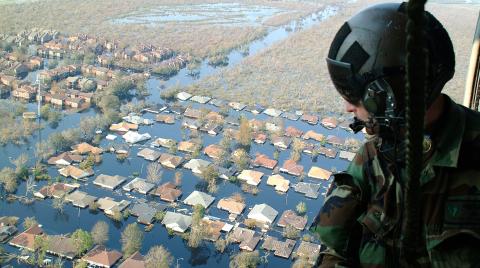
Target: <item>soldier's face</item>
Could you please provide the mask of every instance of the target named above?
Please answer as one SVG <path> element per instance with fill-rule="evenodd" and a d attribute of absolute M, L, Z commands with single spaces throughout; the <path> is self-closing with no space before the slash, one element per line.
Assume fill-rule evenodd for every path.
<path fill-rule="evenodd" d="M 346 111 L 350 113 L 354 113 L 355 117 L 360 120 L 364 122 L 367 122 L 369 118 L 369 114 L 361 102 L 357 104 L 353 104 L 347 101 L 345 101 L 346 109 Z"/>

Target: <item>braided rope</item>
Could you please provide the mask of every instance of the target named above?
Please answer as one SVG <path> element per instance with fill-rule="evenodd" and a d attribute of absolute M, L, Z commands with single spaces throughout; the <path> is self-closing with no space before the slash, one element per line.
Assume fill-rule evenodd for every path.
<path fill-rule="evenodd" d="M 406 44 L 407 54 L 406 109 L 406 127 L 407 131 L 406 164 L 407 180 L 405 192 L 405 219 L 404 234 L 402 243 L 403 255 L 404 260 L 411 265 L 415 263 L 417 255 L 415 249 L 418 248 L 416 242 L 421 236 L 421 206 L 419 205 L 420 199 L 420 185 L 419 180 L 422 168 L 423 157 L 422 153 L 425 107 L 425 98 L 427 78 L 428 54 L 426 48 L 426 36 L 424 28 L 425 24 L 424 6 L 427 0 L 409 0 L 407 8 L 407 14 L 408 18 L 407 27 L 407 39 Z"/>

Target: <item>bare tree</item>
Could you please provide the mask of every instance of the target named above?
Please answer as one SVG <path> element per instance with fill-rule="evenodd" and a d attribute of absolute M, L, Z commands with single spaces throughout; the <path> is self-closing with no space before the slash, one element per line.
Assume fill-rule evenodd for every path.
<path fill-rule="evenodd" d="M 109 228 L 108 224 L 104 221 L 98 221 L 93 227 L 91 231 L 91 233 L 94 243 L 98 245 L 103 245 L 108 241 L 109 237 Z"/>
<path fill-rule="evenodd" d="M 162 168 L 160 164 L 156 162 L 151 162 L 147 167 L 147 180 L 155 184 L 158 184 L 161 180 L 162 175 L 163 173 Z"/>
<path fill-rule="evenodd" d="M 173 258 L 170 252 L 160 245 L 152 247 L 151 247 L 147 254 L 145 258 L 145 267 L 148 268 L 166 268 L 170 267 L 173 261 Z"/>

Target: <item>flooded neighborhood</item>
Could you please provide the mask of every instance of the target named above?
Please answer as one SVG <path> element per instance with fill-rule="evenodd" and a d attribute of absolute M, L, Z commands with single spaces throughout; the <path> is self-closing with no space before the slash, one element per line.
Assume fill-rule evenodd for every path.
<path fill-rule="evenodd" d="M 98 32 L 76 31 L 53 24 L 13 29 L 0 24 L 0 240 L 0 267 L 256 267 L 312 267 L 319 257 L 321 242 L 309 229 L 321 207 L 333 174 L 345 170 L 366 138 L 362 132 L 354 134 L 349 127 L 352 118 L 344 112 L 342 104 L 329 102 L 332 92 L 307 96 L 276 87 L 273 77 L 266 83 L 254 80 L 232 86 L 237 68 L 256 63 L 251 60 L 255 55 L 263 57 L 268 51 L 303 31 L 311 30 L 348 9 L 348 3 L 325 2 L 300 4 L 287 1 L 269 4 L 264 1 L 248 3 L 205 1 L 174 3 L 170 1 L 145 1 L 145 5 L 111 11 L 102 20 Z M 107 34 L 109 27 L 132 27 L 147 34 L 161 26 L 164 31 L 182 22 L 205 32 L 204 26 L 245 28 L 242 39 L 214 50 L 197 43 L 198 50 L 179 44 L 187 40 L 165 41 L 135 39 L 131 32 L 114 36 Z M 18 4 L 26 8 L 55 0 L 7 2 L 0 4 L 9 8 Z M 296 81 L 302 87 L 312 87 L 311 81 Z M 302 80 L 285 75 L 285 81 Z"/>

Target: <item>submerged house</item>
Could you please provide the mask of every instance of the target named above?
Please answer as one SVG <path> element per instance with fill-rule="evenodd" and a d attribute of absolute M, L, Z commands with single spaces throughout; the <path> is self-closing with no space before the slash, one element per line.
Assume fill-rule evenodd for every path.
<path fill-rule="evenodd" d="M 103 246 L 102 245 L 98 245 L 84 255 L 81 259 L 82 260 L 95 267 L 103 267 L 108 268 L 112 267 L 121 259 L 123 255 L 119 252 L 116 250 L 109 250 Z"/>
<path fill-rule="evenodd" d="M 40 226 L 36 225 L 29 228 L 23 232 L 13 238 L 9 243 L 12 247 L 13 246 L 23 249 L 26 249 L 32 251 L 34 251 L 35 239 L 37 236 L 42 236 L 44 233 L 43 229 Z"/>
<path fill-rule="evenodd" d="M 34 196 L 42 199 L 54 197 L 55 198 L 60 198 L 68 194 L 78 187 L 78 185 L 69 184 L 65 183 L 54 183 L 51 185 L 47 185 L 43 187 L 38 191 L 33 193 Z"/>
<path fill-rule="evenodd" d="M 306 140 L 311 139 L 315 140 L 319 142 L 323 142 L 321 141 L 325 140 L 325 136 L 323 134 L 315 132 L 316 131 L 310 130 L 309 130 L 301 137 Z"/>
<path fill-rule="evenodd" d="M 144 179 L 137 177 L 122 187 L 125 191 L 129 192 L 133 190 L 140 193 L 145 194 L 146 194 L 156 186 L 152 183 L 148 182 Z"/>
<path fill-rule="evenodd" d="M 332 172 L 319 167 L 313 166 L 312 166 L 307 175 L 312 178 L 324 180 L 328 180 L 332 174 Z"/>
<path fill-rule="evenodd" d="M 309 183 L 305 182 L 298 182 L 294 187 L 295 191 L 298 192 L 305 194 L 305 196 L 311 198 L 315 199 L 318 198 L 320 186 L 320 184 Z"/>
<path fill-rule="evenodd" d="M 333 117 L 326 117 L 321 120 L 321 124 L 326 128 L 331 130 L 337 127 L 338 123 L 337 119 Z"/>
<path fill-rule="evenodd" d="M 177 232 L 184 233 L 191 225 L 192 221 L 192 217 L 178 213 L 168 211 L 165 215 L 162 221 L 162 225 L 163 223 L 167 228 Z"/>
<path fill-rule="evenodd" d="M 126 200 L 122 200 L 118 202 L 113 199 L 109 197 L 103 197 L 98 200 L 97 203 L 99 205 L 99 209 L 105 212 L 105 214 L 110 215 L 114 215 L 115 212 L 121 212 L 129 206 L 131 202 Z"/>
<path fill-rule="evenodd" d="M 91 153 L 95 155 L 97 155 L 103 153 L 103 151 L 102 149 L 91 145 L 87 143 L 82 143 L 72 146 L 73 151 L 72 151 L 73 153 L 82 154 L 87 154 Z"/>
<path fill-rule="evenodd" d="M 70 165 L 74 163 L 78 163 L 82 161 L 83 161 L 83 156 L 79 155 L 76 155 L 68 152 L 64 152 L 56 156 L 54 156 L 48 159 L 47 163 L 51 165 Z"/>
<path fill-rule="evenodd" d="M 277 225 L 281 227 L 285 227 L 288 225 L 290 225 L 299 230 L 302 231 L 305 227 L 307 223 L 307 219 L 306 217 L 298 216 L 294 211 L 290 210 L 285 210 L 282 214 L 279 220 L 278 219 Z"/>
<path fill-rule="evenodd" d="M 306 122 L 311 125 L 315 125 L 318 124 L 319 119 L 318 116 L 310 114 L 304 114 L 301 116 L 301 120 Z"/>
<path fill-rule="evenodd" d="M 217 208 L 228 211 L 229 213 L 239 215 L 242 213 L 246 206 L 244 202 L 240 202 L 235 200 L 231 198 L 223 198 L 218 202 L 217 207 Z"/>
<path fill-rule="evenodd" d="M 258 204 L 253 207 L 253 208 L 249 213 L 247 217 L 249 218 L 247 219 L 253 219 L 258 222 L 265 223 L 263 224 L 271 225 L 275 219 L 278 214 L 278 211 L 277 211 L 270 206 L 266 204 Z"/>
<path fill-rule="evenodd" d="M 240 227 L 235 227 L 235 228 L 231 234 L 230 237 L 234 243 L 240 243 L 239 247 L 243 250 L 250 251 L 254 251 L 257 245 L 261 239 L 261 235 L 254 231 L 246 228 Z"/>
<path fill-rule="evenodd" d="M 86 208 L 87 207 L 95 201 L 97 200 L 97 197 L 88 195 L 88 194 L 79 190 L 74 191 L 76 192 L 71 193 L 65 197 L 65 200 L 72 203 L 74 206 L 82 208 Z"/>
<path fill-rule="evenodd" d="M 83 170 L 77 167 L 69 165 L 59 170 L 58 170 L 61 175 L 65 177 L 71 177 L 76 180 L 79 180 L 86 181 L 86 178 L 93 175 L 94 173 L 93 169 Z"/>
<path fill-rule="evenodd" d="M 63 235 L 49 235 L 48 238 L 48 242 L 49 240 L 47 252 L 48 253 L 68 259 L 73 260 L 77 255 L 77 251 L 75 245 L 75 240 L 70 237 Z"/>
<path fill-rule="evenodd" d="M 165 210 L 166 206 L 157 202 L 139 202 L 134 204 L 132 208 L 130 209 L 130 213 L 134 216 L 138 217 L 137 221 L 140 223 L 148 225 L 150 224 L 155 220 L 155 216 L 157 213 Z"/>
<path fill-rule="evenodd" d="M 118 175 L 111 176 L 109 175 L 101 174 L 97 176 L 97 178 L 92 183 L 101 187 L 113 190 L 119 186 L 121 184 L 126 181 L 126 178 L 122 176 Z"/>
<path fill-rule="evenodd" d="M 298 164 L 294 161 L 290 159 L 289 159 L 285 161 L 283 165 L 280 169 L 281 172 L 284 172 L 294 176 L 300 176 L 303 172 L 304 169 L 303 166 Z"/>
<path fill-rule="evenodd" d="M 202 170 L 203 170 L 208 167 L 211 163 L 211 162 L 201 159 L 190 159 L 185 165 L 184 163 L 184 168 L 189 169 L 194 173 L 198 174 L 202 174 Z"/>
<path fill-rule="evenodd" d="M 127 132 L 133 130 L 135 131 L 138 130 L 138 124 L 129 123 L 125 122 L 123 122 L 116 124 L 112 124 L 109 129 L 111 131 L 126 133 Z"/>
<path fill-rule="evenodd" d="M 182 164 L 183 160 L 183 157 L 170 154 L 166 153 L 162 153 L 159 158 L 158 161 L 161 165 L 168 168 L 175 169 Z"/>
<path fill-rule="evenodd" d="M 186 204 L 191 206 L 200 205 L 206 209 L 207 208 L 214 202 L 215 198 L 215 197 L 212 196 L 203 192 L 197 191 L 193 191 L 183 202 Z"/>
<path fill-rule="evenodd" d="M 118 266 L 118 268 L 145 268 L 146 266 L 145 259 L 143 255 L 141 255 L 138 251 L 134 253 Z"/>
<path fill-rule="evenodd" d="M 298 138 L 302 136 L 303 135 L 303 131 L 292 126 L 288 126 L 285 131 L 285 136 L 292 137 L 294 137 Z"/>
<path fill-rule="evenodd" d="M 180 100 L 185 101 L 191 98 L 192 96 L 192 95 L 186 92 L 180 92 L 178 93 L 177 93 L 176 97 Z"/>
<path fill-rule="evenodd" d="M 314 265 L 318 258 L 320 254 L 321 245 L 305 241 L 301 241 L 301 242 L 295 253 L 296 256 L 300 258 L 304 258 L 308 260 L 309 260 L 310 264 Z"/>
<path fill-rule="evenodd" d="M 196 102 L 201 104 L 205 104 L 211 100 L 211 98 L 207 96 L 202 96 L 196 95 L 192 97 L 191 96 L 190 101 Z"/>
<path fill-rule="evenodd" d="M 268 177 L 267 184 L 273 186 L 274 186 L 276 191 L 285 192 L 286 192 L 290 189 L 289 188 L 290 181 L 286 179 L 282 176 L 278 174 L 276 174 Z"/>
<path fill-rule="evenodd" d="M 176 185 L 171 182 L 167 182 L 156 188 L 152 193 L 154 195 L 159 196 L 161 200 L 169 202 L 174 202 L 182 195 L 182 191 L 178 189 L 177 189 Z"/>
<path fill-rule="evenodd" d="M 354 159 L 355 155 L 355 153 L 350 152 L 346 151 L 342 151 L 344 150 L 340 151 L 339 157 L 340 159 L 344 159 L 350 161 L 352 161 Z"/>
<path fill-rule="evenodd" d="M 139 134 L 138 132 L 128 131 L 127 133 L 122 136 L 128 144 L 129 143 L 133 144 L 136 143 L 141 142 L 147 140 L 151 138 L 151 136 L 149 133 Z"/>
<path fill-rule="evenodd" d="M 251 170 L 242 170 L 242 172 L 237 176 L 239 180 L 245 181 L 248 184 L 256 186 L 260 184 L 262 176 L 264 175 L 264 173 L 259 171 Z"/>
<path fill-rule="evenodd" d="M 278 161 L 273 159 L 269 159 L 267 155 L 259 153 L 258 154 L 257 152 L 256 157 L 252 163 L 253 166 L 258 167 L 264 167 L 268 169 L 274 169 L 278 162 Z"/>
<path fill-rule="evenodd" d="M 223 156 L 224 150 L 221 145 L 215 144 L 211 144 L 206 147 L 205 148 L 203 152 L 208 156 L 211 158 L 216 159 L 221 159 L 219 158 Z"/>
<path fill-rule="evenodd" d="M 283 242 L 284 241 L 279 241 L 277 238 L 270 236 L 267 235 L 262 245 L 262 248 L 266 250 L 273 251 L 274 251 L 274 255 L 288 259 L 290 256 L 295 246 L 296 242 L 295 240 L 287 239 Z"/>
<path fill-rule="evenodd" d="M 282 111 L 272 108 L 268 108 L 264 110 L 263 113 L 270 116 L 275 117 L 279 117 L 282 113 Z"/>
<path fill-rule="evenodd" d="M 151 161 L 155 161 L 160 157 L 162 153 L 149 148 L 145 148 L 141 150 L 137 153 L 137 156 L 139 156 L 147 160 Z"/>

